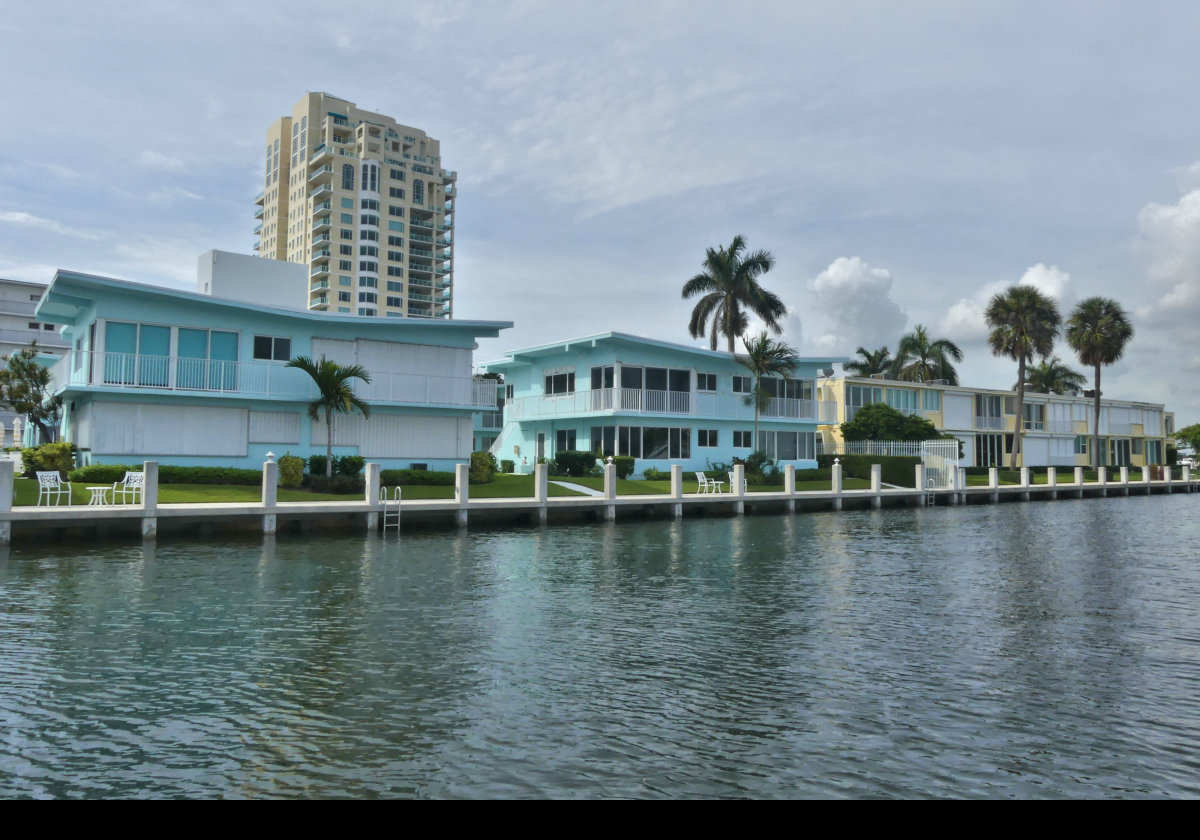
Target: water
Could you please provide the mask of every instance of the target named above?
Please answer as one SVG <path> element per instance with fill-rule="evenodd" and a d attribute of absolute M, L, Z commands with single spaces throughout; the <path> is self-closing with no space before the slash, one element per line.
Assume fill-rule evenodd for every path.
<path fill-rule="evenodd" d="M 1180 496 L 636 523 L 407 535 L 402 540 L 352 537 L 13 549 L 0 564 L 0 796 L 638 796 L 1197 796 L 1200 792 L 1200 643 L 1199 496 Z"/>

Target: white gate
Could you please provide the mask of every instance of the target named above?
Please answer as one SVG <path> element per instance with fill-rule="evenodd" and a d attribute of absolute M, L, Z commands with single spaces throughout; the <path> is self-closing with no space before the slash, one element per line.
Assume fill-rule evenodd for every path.
<path fill-rule="evenodd" d="M 960 442 L 956 439 L 935 439 L 923 441 L 850 441 L 839 444 L 838 449 L 839 454 L 920 457 L 925 468 L 926 486 L 932 488 L 951 488 L 954 470 L 959 466 L 959 454 Z"/>

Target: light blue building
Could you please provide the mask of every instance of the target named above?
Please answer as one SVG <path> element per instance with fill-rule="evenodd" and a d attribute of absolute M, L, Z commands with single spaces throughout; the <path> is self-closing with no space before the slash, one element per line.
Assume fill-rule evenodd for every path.
<path fill-rule="evenodd" d="M 304 372 L 284 366 L 289 358 L 302 355 L 364 365 L 371 374 L 371 383 L 355 383 L 355 391 L 372 407 L 369 419 L 355 413 L 334 418 L 334 454 L 359 454 L 386 467 L 449 468 L 470 458 L 473 441 L 473 414 L 497 406 L 497 383 L 472 376 L 472 354 L 477 337 L 495 337 L 511 322 L 384 319 L 288 309 L 59 270 L 36 308 L 37 320 L 58 325 L 70 351 L 53 367 L 55 391 L 64 397 L 63 438 L 79 445 L 79 463 L 128 463 L 151 457 L 170 464 L 257 467 L 269 452 L 305 456 L 325 453 L 326 426 L 307 417 L 306 407 L 316 396 L 316 387 Z"/>
<path fill-rule="evenodd" d="M 744 403 L 754 384 L 748 370 L 728 354 L 619 333 L 612 332 L 509 352 L 504 360 L 483 365 L 486 370 L 503 374 L 505 381 L 504 427 L 491 449 L 498 459 L 514 461 L 518 472 L 529 472 L 540 457 L 550 459 L 561 450 L 591 450 L 607 455 L 629 455 L 636 459 L 635 474 L 649 467 L 664 469 L 679 463 L 687 470 L 703 470 L 711 463 L 729 463 L 762 448 L 780 464 L 794 464 L 799 468 L 816 466 L 818 423 L 831 422 L 836 407 L 818 399 L 818 378 L 831 375 L 833 363 L 842 358 L 803 358 L 790 378 L 771 378 L 763 382 L 774 398 L 760 417 L 757 446 L 753 440 L 754 409 Z"/>

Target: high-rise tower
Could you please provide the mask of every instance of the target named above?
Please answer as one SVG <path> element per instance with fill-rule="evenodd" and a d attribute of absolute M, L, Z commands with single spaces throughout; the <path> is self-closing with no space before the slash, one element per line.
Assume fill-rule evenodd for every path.
<path fill-rule="evenodd" d="M 261 257 L 306 264 L 309 268 L 307 298 L 309 309 L 371 316 L 449 318 L 452 314 L 453 280 L 453 212 L 457 173 L 441 168 L 440 143 L 419 130 L 325 93 L 308 93 L 294 106 L 291 117 L 282 117 L 268 129 L 265 162 L 265 187 L 256 200 L 256 250 Z"/>

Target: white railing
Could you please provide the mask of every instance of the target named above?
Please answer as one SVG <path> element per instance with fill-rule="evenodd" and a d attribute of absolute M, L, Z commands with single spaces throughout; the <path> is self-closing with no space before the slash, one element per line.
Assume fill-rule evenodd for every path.
<path fill-rule="evenodd" d="M 503 428 L 504 423 L 502 411 L 489 411 L 480 413 L 480 420 L 479 427 L 488 430 L 494 430 Z"/>
<path fill-rule="evenodd" d="M 535 418 L 557 418 L 602 413 L 659 414 L 720 419 L 753 420 L 754 407 L 745 405 L 742 395 L 617 388 L 574 391 L 569 394 L 516 397 L 506 401 L 507 419 L 512 420 Z M 834 402 L 773 398 L 761 417 L 767 419 L 791 419 L 818 422 L 836 422 L 837 407 Z"/>
<path fill-rule="evenodd" d="M 305 372 L 276 362 L 243 362 L 120 353 L 72 352 L 55 366 L 54 372 L 57 388 L 65 387 L 69 370 L 69 384 L 77 386 L 183 392 L 211 392 L 251 396 L 316 399 L 316 386 Z M 368 402 L 445 405 L 495 409 L 498 382 L 471 378 L 371 371 L 371 383 L 353 382 L 356 395 Z"/>
<path fill-rule="evenodd" d="M 974 429 L 1002 430 L 1005 428 L 1005 418 L 993 416 L 975 416 L 974 421 Z"/>

